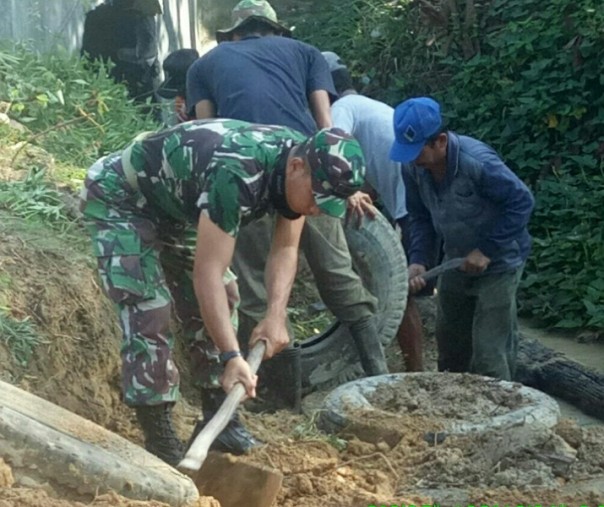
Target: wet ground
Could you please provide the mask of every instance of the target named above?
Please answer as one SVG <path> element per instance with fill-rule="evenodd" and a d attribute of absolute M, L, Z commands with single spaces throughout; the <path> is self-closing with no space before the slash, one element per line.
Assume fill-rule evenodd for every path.
<path fill-rule="evenodd" d="M 537 327 L 529 321 L 521 320 L 521 331 L 524 336 L 538 340 L 544 345 L 564 354 L 571 359 L 597 371 L 604 374 L 604 343 L 600 342 L 581 342 L 574 338 L 574 335 L 568 332 L 550 330 L 546 330 Z M 563 400 L 556 398 L 560 406 L 562 416 L 576 420 L 579 425 L 584 427 L 589 426 L 604 425 L 604 421 L 599 420 L 584 413 L 579 409 Z"/>

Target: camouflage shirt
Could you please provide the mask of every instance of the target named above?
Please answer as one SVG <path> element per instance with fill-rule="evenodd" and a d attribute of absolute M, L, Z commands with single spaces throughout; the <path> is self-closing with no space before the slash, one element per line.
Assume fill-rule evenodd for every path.
<path fill-rule="evenodd" d="M 292 145 L 302 142 L 306 139 L 301 133 L 285 127 L 253 124 L 235 120 L 210 120 L 188 122 L 160 132 L 141 136 L 125 149 L 122 155 L 124 170 L 129 178 L 136 178 L 136 185 L 147 201 L 147 206 L 151 213 L 159 218 L 184 222 L 196 222 L 201 212 L 231 236 L 236 236 L 240 226 L 268 212 L 271 208 L 269 193 L 270 176 L 276 169 L 285 167 L 288 153 Z"/>

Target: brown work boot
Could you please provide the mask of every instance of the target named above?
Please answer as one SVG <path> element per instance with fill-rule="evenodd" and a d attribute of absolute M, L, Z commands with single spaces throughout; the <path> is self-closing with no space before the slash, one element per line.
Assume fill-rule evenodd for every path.
<path fill-rule="evenodd" d="M 182 460 L 184 453 L 184 447 L 182 441 L 177 437 L 172 424 L 171 414 L 173 403 L 164 403 L 164 404 L 148 406 L 139 406 L 135 408 L 138 421 L 143 431 L 145 439 L 145 449 L 172 466 L 176 466 Z"/>

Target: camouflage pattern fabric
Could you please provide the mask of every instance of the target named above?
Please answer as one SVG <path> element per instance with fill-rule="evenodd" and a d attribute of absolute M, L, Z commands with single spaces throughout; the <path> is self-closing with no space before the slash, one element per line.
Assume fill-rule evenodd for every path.
<path fill-rule="evenodd" d="M 88 174 L 82 207 L 88 230 L 92 238 L 103 290 L 116 305 L 123 334 L 121 351 L 122 363 L 122 390 L 125 403 L 131 406 L 148 405 L 177 401 L 179 394 L 179 372 L 173 360 L 174 337 L 169 328 L 172 303 L 182 326 L 183 336 L 188 346 L 197 383 L 205 388 L 218 388 L 222 368 L 216 347 L 204 331 L 192 282 L 192 272 L 196 231 L 194 227 L 177 226 L 159 223 L 151 218 L 144 198 L 127 183 L 119 153 L 100 160 L 93 165 Z M 231 321 L 236 331 L 238 323 L 237 301 L 231 299 Z M 228 270 L 224 277 L 225 285 L 232 283 L 236 277 Z"/>
<path fill-rule="evenodd" d="M 274 29 L 276 34 L 288 37 L 291 37 L 291 30 L 280 24 L 275 11 L 268 1 L 264 0 L 242 0 L 232 9 L 232 26 L 227 29 L 217 30 L 216 34 L 216 38 L 218 42 L 231 39 L 233 33 L 237 28 L 241 28 L 244 24 L 252 19 L 259 19 L 269 25 Z"/>
<path fill-rule="evenodd" d="M 182 322 L 185 335 L 201 385 L 217 387 L 221 369 L 216 348 L 204 333 L 192 281 L 196 226 L 201 212 L 228 234 L 236 236 L 241 225 L 264 214 L 271 209 L 269 181 L 273 172 L 284 168 L 292 147 L 307 140 L 302 134 L 284 127 L 256 125 L 234 120 L 190 121 L 158 133 L 142 133 L 122 152 L 100 159 L 88 170 L 81 207 L 92 240 L 104 291 L 117 306 L 123 333 L 122 355 L 123 367 L 123 390 L 126 403 L 133 406 L 175 401 L 178 396 L 179 374 L 172 357 L 174 338 L 169 328 L 172 303 Z M 313 179 L 333 178 L 333 171 L 320 165 L 315 168 L 320 174 Z M 322 186 L 320 197 L 327 197 L 336 187 Z M 236 326 L 236 303 L 232 307 L 232 323 Z M 225 283 L 232 282 L 232 275 L 226 273 Z M 340 156 L 329 155 L 329 161 Z"/>
<path fill-rule="evenodd" d="M 251 16 L 259 16 L 264 17 L 274 22 L 278 22 L 277 16 L 275 11 L 268 1 L 264 0 L 242 0 L 232 9 L 232 17 L 233 25 L 238 25 L 244 20 Z"/>
<path fill-rule="evenodd" d="M 152 214 L 162 219 L 196 224 L 201 211 L 229 235 L 236 236 L 240 225 L 266 213 L 271 208 L 268 190 L 268 183 L 271 173 L 279 166 L 285 164 L 287 154 L 293 145 L 306 140 L 302 134 L 284 127 L 256 125 L 234 120 L 189 121 L 158 133 L 148 134 L 138 138 L 125 149 L 122 156 L 125 173 L 130 176 L 132 186 L 138 188 L 147 201 Z"/>
<path fill-rule="evenodd" d="M 312 173 L 313 190 L 317 204 L 323 213 L 336 217 L 343 217 L 346 212 L 346 199 L 362 188 L 364 181 L 366 167 L 363 152 L 357 140 L 349 134 L 338 128 L 322 129 L 307 140 L 300 148 L 301 152 L 308 160 Z"/>

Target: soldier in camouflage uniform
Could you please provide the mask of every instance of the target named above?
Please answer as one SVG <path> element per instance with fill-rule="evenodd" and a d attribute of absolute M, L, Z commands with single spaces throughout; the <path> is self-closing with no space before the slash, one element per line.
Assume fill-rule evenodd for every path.
<path fill-rule="evenodd" d="M 330 97 L 335 98 L 336 93 L 327 63 L 317 48 L 290 38 L 291 32 L 279 23 L 274 10 L 266 0 L 241 0 L 232 11 L 232 27 L 215 32 L 219 45 L 204 55 L 190 67 L 187 76 L 187 106 L 194 111 L 197 119 L 218 117 L 233 118 L 255 123 L 284 125 L 310 135 L 319 128 L 331 127 Z M 312 272 L 321 298 L 327 307 L 349 330 L 366 375 L 380 375 L 388 372 L 383 349 L 380 342 L 376 323 L 377 299 L 364 287 L 361 279 L 354 269 L 341 221 L 325 216 L 309 218 L 305 223 L 300 245 Z M 238 238 L 233 267 L 239 279 L 241 297 L 239 337 L 244 340 L 266 310 L 267 295 L 263 285 L 265 262 L 270 248 L 273 223 L 267 217 L 243 229 Z M 349 207 L 361 214 L 374 212 L 369 196 L 361 193 L 349 201 Z"/>
<path fill-rule="evenodd" d="M 236 335 L 236 284 L 228 271 L 239 227 L 268 213 L 278 213 L 273 245 L 267 268 L 268 311 L 251 335 L 250 344 L 265 339 L 268 359 L 289 343 L 285 323 L 286 306 L 296 269 L 298 243 L 304 220 L 301 216 L 325 213 L 340 217 L 346 212 L 345 199 L 363 184 L 364 162 L 360 147 L 354 139 L 338 129 L 324 129 L 310 138 L 285 127 L 256 125 L 234 120 L 191 121 L 158 133 L 142 133 L 126 149 L 98 160 L 88 171 L 80 205 L 92 240 L 104 291 L 117 306 L 122 330 L 122 387 L 125 404 L 134 407 L 145 436 L 145 448 L 169 463 L 178 464 L 184 450 L 172 427 L 171 410 L 179 395 L 179 372 L 173 360 L 174 337 L 169 328 L 172 302 L 183 325 L 183 334 L 191 350 L 195 374 L 202 386 L 203 419 L 197 429 L 214 414 L 225 395 L 238 381 L 243 383 L 249 396 L 254 396 L 256 380 L 240 353 Z M 257 443 L 235 416 L 217 440 L 219 448 L 242 453 Z"/>

